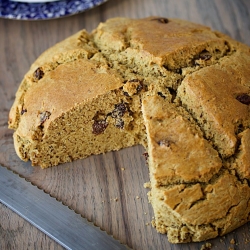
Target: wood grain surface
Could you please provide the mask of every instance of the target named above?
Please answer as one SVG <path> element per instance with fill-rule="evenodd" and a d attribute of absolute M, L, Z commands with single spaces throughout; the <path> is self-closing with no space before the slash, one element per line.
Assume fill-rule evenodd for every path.
<path fill-rule="evenodd" d="M 8 113 L 14 99 L 15 93 L 20 82 L 34 60 L 46 49 L 61 40 L 84 28 L 90 31 L 96 27 L 98 23 L 112 17 L 121 16 L 139 18 L 153 15 L 180 18 L 203 24 L 227 34 L 240 41 L 250 45 L 250 0 L 213 0 L 207 1 L 193 0 L 110 0 L 101 6 L 73 16 L 53 20 L 39 21 L 24 21 L 0 19 L 0 164 L 13 170 L 30 182 L 42 189 L 97 225 L 131 248 L 145 250 L 152 249 L 193 250 L 200 250 L 206 242 L 173 245 L 168 242 L 166 235 L 158 234 L 150 223 L 153 216 L 152 206 L 148 203 L 147 194 L 148 190 L 143 187 L 144 183 L 149 181 L 148 168 L 143 154 L 144 150 L 142 146 L 137 146 L 119 151 L 91 157 L 44 170 L 37 167 L 31 167 L 30 162 L 24 163 L 17 157 L 13 147 L 12 132 L 7 127 Z M 0 249 L 63 249 L 62 247 L 2 204 L 0 204 Z M 226 236 L 207 241 L 212 244 L 212 249 L 232 249 L 239 250 L 250 249 L 250 222 Z"/>

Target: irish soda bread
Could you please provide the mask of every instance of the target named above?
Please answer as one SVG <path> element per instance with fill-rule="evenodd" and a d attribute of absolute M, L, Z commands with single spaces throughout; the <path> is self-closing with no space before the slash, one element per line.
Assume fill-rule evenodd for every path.
<path fill-rule="evenodd" d="M 249 220 L 250 206 L 249 202 L 250 196 L 250 76 L 250 48 L 233 40 L 227 36 L 203 26 L 180 20 L 157 17 L 136 20 L 124 18 L 115 18 L 101 24 L 90 34 L 84 30 L 57 44 L 42 54 L 33 64 L 21 83 L 9 116 L 9 127 L 14 130 L 14 142 L 16 151 L 21 159 L 45 168 L 88 156 L 139 144 L 143 144 L 148 153 L 151 188 L 149 199 L 154 209 L 155 217 L 153 224 L 159 232 L 168 234 L 169 241 L 173 243 L 201 241 L 225 234 L 245 223 Z"/>

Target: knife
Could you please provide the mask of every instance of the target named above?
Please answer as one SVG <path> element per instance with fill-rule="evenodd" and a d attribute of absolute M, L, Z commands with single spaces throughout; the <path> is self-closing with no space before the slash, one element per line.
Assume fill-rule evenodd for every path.
<path fill-rule="evenodd" d="M 97 227 L 86 219 L 77 214 L 66 206 L 35 186 L 28 182 L 23 178 L 4 167 L 0 165 L 0 202 L 2 203 L 18 214 L 57 242 L 65 248 L 68 249 L 81 249 L 85 250 L 98 249 L 108 250 L 129 249 L 128 247 L 122 244 L 104 231 Z"/>

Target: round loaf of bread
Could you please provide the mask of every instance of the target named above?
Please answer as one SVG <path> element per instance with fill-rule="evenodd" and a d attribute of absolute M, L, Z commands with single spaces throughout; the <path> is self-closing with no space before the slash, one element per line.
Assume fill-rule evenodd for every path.
<path fill-rule="evenodd" d="M 32 164 L 45 168 L 88 156 L 135 145 L 141 144 L 147 149 L 151 189 L 148 196 L 154 210 L 155 217 L 153 224 L 159 233 L 167 233 L 170 242 L 175 243 L 207 240 L 228 233 L 249 220 L 250 206 L 250 187 L 250 51 L 249 47 L 207 27 L 181 20 L 158 17 L 150 17 L 142 19 L 114 18 L 102 23 L 90 33 L 83 30 L 61 42 L 44 52 L 33 64 L 21 83 L 9 115 L 9 128 L 14 129 L 14 143 L 17 154 L 24 161 L 30 160 Z"/>

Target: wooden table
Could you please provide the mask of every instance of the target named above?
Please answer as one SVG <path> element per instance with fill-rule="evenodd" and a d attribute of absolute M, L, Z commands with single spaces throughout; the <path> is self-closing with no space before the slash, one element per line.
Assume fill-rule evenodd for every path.
<path fill-rule="evenodd" d="M 61 40 L 83 28 L 89 31 L 96 27 L 98 23 L 112 17 L 119 16 L 138 18 L 154 15 L 168 17 L 176 17 L 204 24 L 229 35 L 238 40 L 250 45 L 250 0 L 212 0 L 208 1 L 194 0 L 111 0 L 98 7 L 77 15 L 54 20 L 40 21 L 21 21 L 0 19 L 0 142 L 0 164 L 9 167 L 31 182 L 88 219 L 133 249 L 188 249 L 192 250 L 201 248 L 204 242 L 198 243 L 173 245 L 168 242 L 166 236 L 158 234 L 150 224 L 153 214 L 151 206 L 147 199 L 147 189 L 143 188 L 143 183 L 149 180 L 148 171 L 143 154 L 144 150 L 141 146 L 125 149 L 121 151 L 98 156 L 93 156 L 86 159 L 43 170 L 31 167 L 29 163 L 21 162 L 16 155 L 13 147 L 12 132 L 7 129 L 8 113 L 13 101 L 16 90 L 23 76 L 28 70 L 31 63 L 46 49 Z M 0 204 L 0 249 L 62 249 L 62 247 L 2 204 Z M 226 236 L 207 241 L 212 244 L 212 249 L 250 249 L 250 222 Z"/>

